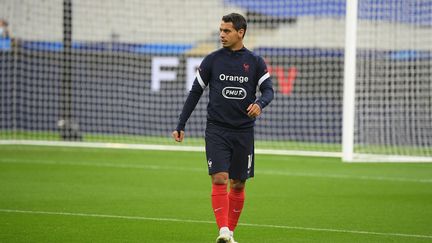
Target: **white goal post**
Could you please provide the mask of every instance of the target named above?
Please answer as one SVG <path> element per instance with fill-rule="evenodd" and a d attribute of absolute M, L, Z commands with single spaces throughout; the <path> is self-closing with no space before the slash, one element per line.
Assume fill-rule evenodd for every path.
<path fill-rule="evenodd" d="M 354 153 L 354 132 L 355 110 L 355 92 L 356 70 L 357 27 L 358 0 L 347 0 L 346 10 L 345 45 L 344 68 L 344 79 L 343 86 L 344 84 L 343 102 L 342 147 L 342 157 L 343 161 L 349 162 L 353 161 Z"/>

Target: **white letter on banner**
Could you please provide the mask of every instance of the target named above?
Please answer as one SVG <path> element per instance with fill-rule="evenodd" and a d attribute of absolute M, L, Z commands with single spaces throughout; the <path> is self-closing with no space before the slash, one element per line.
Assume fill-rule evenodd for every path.
<path fill-rule="evenodd" d="M 186 80 L 186 91 L 189 91 L 192 87 L 195 77 L 197 68 L 198 68 L 201 63 L 203 59 L 204 58 L 189 58 L 187 59 Z"/>
<path fill-rule="evenodd" d="M 167 70 L 162 71 L 161 68 L 162 66 L 169 67 L 176 67 L 179 65 L 179 61 L 177 57 L 153 57 L 152 62 L 151 73 L 152 71 L 151 82 L 151 90 L 154 91 L 159 91 L 160 89 L 160 83 L 162 80 L 165 81 L 174 81 L 176 78 L 176 72 L 174 71 L 165 71 Z"/>

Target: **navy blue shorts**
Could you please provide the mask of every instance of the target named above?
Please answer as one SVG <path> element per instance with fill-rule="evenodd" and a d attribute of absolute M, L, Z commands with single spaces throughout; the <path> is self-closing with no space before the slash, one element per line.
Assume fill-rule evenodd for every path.
<path fill-rule="evenodd" d="M 221 127 L 208 122 L 205 132 L 206 150 L 208 169 L 210 175 L 220 172 L 228 172 L 230 180 L 231 179 L 245 180 L 254 176 L 254 128 L 238 130 Z"/>

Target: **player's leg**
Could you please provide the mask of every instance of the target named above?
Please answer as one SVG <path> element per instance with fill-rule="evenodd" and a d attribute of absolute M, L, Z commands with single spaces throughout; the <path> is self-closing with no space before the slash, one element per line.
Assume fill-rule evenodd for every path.
<path fill-rule="evenodd" d="M 229 201 L 228 223 L 228 227 L 232 233 L 233 232 L 234 232 L 243 209 L 245 198 L 245 180 L 232 179 L 230 182 L 230 190 L 228 195 Z"/>
<path fill-rule="evenodd" d="M 219 235 L 216 240 L 216 243 L 229 243 L 231 238 L 230 231 L 228 227 L 228 217 L 229 203 L 227 190 L 228 178 L 228 173 L 224 172 L 219 172 L 211 175 L 212 183 L 212 206 L 216 220 L 219 230 Z"/>
<path fill-rule="evenodd" d="M 209 175 L 211 175 L 212 189 L 211 198 L 213 211 L 219 231 L 219 235 L 216 241 L 218 243 L 226 243 L 230 242 L 230 232 L 228 226 L 228 213 L 229 207 L 227 187 L 228 186 L 229 178 L 228 173 L 230 165 L 231 151 L 229 144 L 225 138 L 224 130 L 213 126 L 208 125 L 206 131 L 205 139 L 206 141 L 206 151 Z"/>
<path fill-rule="evenodd" d="M 228 173 L 224 172 L 220 172 L 211 175 L 212 183 L 212 189 L 211 196 L 212 206 L 218 228 L 220 229 L 224 227 L 228 227 L 228 211 L 229 207 L 227 187 L 228 181 Z"/>
<path fill-rule="evenodd" d="M 230 182 L 229 201 L 228 226 L 233 235 L 234 230 L 235 230 L 242 212 L 245 200 L 245 184 L 247 179 L 254 176 L 254 138 L 253 129 L 251 130 L 234 133 L 232 141 L 234 145 L 233 150 L 233 155 L 231 159 L 231 165 L 229 171 Z M 231 242 L 234 242 L 233 238 Z"/>

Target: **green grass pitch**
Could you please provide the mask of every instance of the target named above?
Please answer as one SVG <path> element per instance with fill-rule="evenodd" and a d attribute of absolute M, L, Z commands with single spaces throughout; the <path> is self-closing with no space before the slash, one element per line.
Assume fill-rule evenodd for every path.
<path fill-rule="evenodd" d="M 174 152 L 108 149 L 94 149 L 0 145 L 0 242 L 194 242 L 199 243 L 214 242 L 217 232 L 210 204 L 210 180 L 207 174 L 205 155 L 199 152 Z M 245 207 L 235 234 L 239 243 L 288 242 L 432 242 L 432 164 L 370 163 L 347 164 L 333 158 L 256 155 L 256 177 L 247 182 Z"/>

